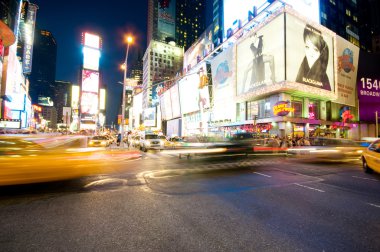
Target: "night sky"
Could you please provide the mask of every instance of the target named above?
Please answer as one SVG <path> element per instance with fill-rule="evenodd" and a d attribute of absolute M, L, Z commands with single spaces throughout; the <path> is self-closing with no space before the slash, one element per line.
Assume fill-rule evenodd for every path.
<path fill-rule="evenodd" d="M 58 51 L 57 57 L 56 80 L 69 81 L 73 83 L 78 84 L 81 60 L 82 60 L 81 33 L 87 31 L 99 34 L 102 37 L 103 43 L 102 55 L 100 61 L 100 66 L 103 77 L 103 84 L 107 85 L 108 92 L 107 97 L 107 125 L 115 123 L 120 103 L 122 88 L 123 85 L 116 83 L 123 80 L 123 72 L 119 67 L 124 61 L 126 46 L 123 42 L 123 34 L 132 33 L 135 39 L 134 43 L 130 47 L 128 61 L 128 67 L 137 59 L 138 51 L 144 53 L 146 46 L 147 12 L 147 0 L 132 1 L 126 0 L 101 1 L 79 0 L 52 1 L 44 0 L 31 0 L 31 2 L 36 4 L 40 7 L 37 13 L 37 27 L 41 29 L 45 29 L 51 32 L 56 39 Z"/>

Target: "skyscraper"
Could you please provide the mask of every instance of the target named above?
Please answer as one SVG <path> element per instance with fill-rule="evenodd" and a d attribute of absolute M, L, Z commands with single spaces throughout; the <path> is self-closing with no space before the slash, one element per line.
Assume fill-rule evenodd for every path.
<path fill-rule="evenodd" d="M 72 83 L 65 81 L 57 81 L 56 79 L 55 84 L 54 95 L 53 99 L 55 104 L 53 105 L 56 109 L 57 113 L 57 122 L 61 124 L 64 120 L 63 119 L 63 108 L 66 107 L 71 107 L 71 89 Z"/>
<path fill-rule="evenodd" d="M 44 30 L 40 30 L 36 32 L 35 37 L 33 59 L 33 64 L 32 73 L 30 77 L 30 95 L 32 99 L 32 103 L 38 103 L 38 97 L 49 97 L 53 98 L 54 93 L 56 70 L 57 46 L 56 41 L 54 37 L 50 31 Z"/>
<path fill-rule="evenodd" d="M 143 71 L 143 56 L 141 52 L 139 52 L 138 55 L 137 60 L 130 66 L 129 77 L 130 78 L 136 80 L 138 85 L 142 85 Z"/>
<path fill-rule="evenodd" d="M 175 41 L 175 26 L 176 4 L 176 0 L 148 0 L 148 15 L 147 26 L 148 24 L 147 33 L 147 44 L 149 45 L 150 41 L 153 40 L 162 42 L 166 42 Z"/>
<path fill-rule="evenodd" d="M 206 0 L 177 0 L 176 5 L 176 32 L 175 36 L 177 45 L 184 47 L 185 51 L 193 44 L 204 31 L 206 27 Z"/>
<path fill-rule="evenodd" d="M 359 21 L 360 45 L 361 49 L 371 52 L 380 53 L 380 18 L 378 14 L 380 9 L 380 2 L 377 0 L 362 0 L 358 2 L 359 16 Z"/>

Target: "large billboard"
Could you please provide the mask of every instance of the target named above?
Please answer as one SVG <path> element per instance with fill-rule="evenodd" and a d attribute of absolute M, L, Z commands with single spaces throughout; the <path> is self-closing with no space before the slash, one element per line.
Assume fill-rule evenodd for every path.
<path fill-rule="evenodd" d="M 342 104 L 354 107 L 356 107 L 355 100 L 356 102 L 356 86 L 357 74 L 359 55 L 359 48 L 343 38 L 337 35 L 337 52 L 338 70 L 337 75 L 338 97 L 336 103 Z"/>
<path fill-rule="evenodd" d="M 224 38 L 228 38 L 227 37 L 229 30 L 237 30 L 242 27 L 250 21 L 253 17 L 261 12 L 270 5 L 268 0 L 224 0 L 224 28 Z M 296 11 L 300 14 L 314 22 L 320 23 L 320 15 L 319 0 L 282 0 L 289 5 Z"/>
<path fill-rule="evenodd" d="M 91 47 L 96 49 L 100 49 L 101 43 L 100 37 L 97 35 L 86 32 L 83 35 L 82 33 L 83 39 L 83 45 L 89 47 Z"/>
<path fill-rule="evenodd" d="M 172 111 L 172 118 L 176 118 L 181 117 L 181 113 L 180 104 L 179 95 L 178 84 L 176 84 L 170 88 L 171 103 Z"/>
<path fill-rule="evenodd" d="M 173 118 L 172 108 L 171 97 L 170 91 L 169 90 L 163 94 L 163 100 L 165 109 L 165 119 L 168 120 Z"/>
<path fill-rule="evenodd" d="M 359 63 L 357 80 L 357 84 L 359 105 L 359 117 L 360 121 L 375 122 L 375 114 L 376 110 L 380 115 L 380 71 L 379 73 L 380 58 L 378 55 L 365 52 L 366 51 L 361 51 L 359 57 Z"/>
<path fill-rule="evenodd" d="M 213 93 L 214 103 L 213 109 L 212 120 L 222 120 L 229 119 L 234 120 L 236 113 L 235 99 L 236 95 L 235 88 L 235 82 L 236 74 L 235 76 L 234 52 L 235 47 L 231 46 L 215 57 L 211 62 L 211 66 L 213 82 Z"/>
<path fill-rule="evenodd" d="M 175 22 L 176 16 L 175 18 L 176 8 L 176 0 L 172 0 L 168 1 L 158 1 L 158 20 L 157 24 L 158 28 L 158 38 L 163 41 L 167 38 L 175 38 Z"/>
<path fill-rule="evenodd" d="M 81 97 L 81 113 L 83 114 L 87 114 L 94 115 L 98 113 L 98 95 L 93 93 L 86 92 L 82 92 Z"/>
<path fill-rule="evenodd" d="M 79 109 L 79 104 L 80 90 L 78 85 L 72 85 L 71 96 L 71 107 L 74 109 Z"/>
<path fill-rule="evenodd" d="M 311 94 L 318 95 L 322 97 L 327 97 L 335 93 L 336 88 L 335 86 L 334 63 L 334 50 L 335 34 L 328 30 L 324 27 L 319 25 L 318 26 L 307 23 L 306 22 L 287 13 L 286 18 L 286 77 L 288 81 L 304 84 L 295 87 L 295 88 Z"/>
<path fill-rule="evenodd" d="M 83 50 L 83 68 L 88 69 L 99 71 L 99 61 L 101 54 L 99 49 L 96 49 L 88 47 L 84 47 Z"/>
<path fill-rule="evenodd" d="M 274 19 L 270 23 L 258 30 L 253 30 L 247 35 L 246 39 L 240 42 L 237 46 L 237 67 L 236 71 L 237 75 L 237 82 L 236 91 L 238 96 L 249 94 L 255 95 L 258 89 L 264 89 L 273 85 L 274 83 L 282 81 L 285 79 L 285 68 L 284 64 L 285 60 L 284 39 L 284 19 L 283 14 Z"/>
<path fill-rule="evenodd" d="M 156 125 L 156 107 L 151 107 L 144 110 L 143 115 L 144 125 L 150 127 L 155 127 Z"/>
<path fill-rule="evenodd" d="M 22 65 L 23 69 L 23 73 L 31 73 L 32 69 L 32 62 L 33 48 L 34 38 L 35 26 L 36 14 L 38 7 L 32 3 L 28 3 L 26 19 L 24 25 L 24 39 L 23 60 Z"/>
<path fill-rule="evenodd" d="M 98 93 L 99 87 L 99 72 L 87 70 L 82 70 L 82 92 L 89 92 Z"/>

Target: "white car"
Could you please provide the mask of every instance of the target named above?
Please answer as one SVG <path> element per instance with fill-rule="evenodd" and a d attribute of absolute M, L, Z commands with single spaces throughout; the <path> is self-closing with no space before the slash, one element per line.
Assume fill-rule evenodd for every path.
<path fill-rule="evenodd" d="M 140 150 L 144 151 L 145 152 L 150 149 L 161 150 L 165 149 L 164 148 L 164 141 L 156 134 L 146 134 L 145 136 L 141 138 L 140 143 Z"/>

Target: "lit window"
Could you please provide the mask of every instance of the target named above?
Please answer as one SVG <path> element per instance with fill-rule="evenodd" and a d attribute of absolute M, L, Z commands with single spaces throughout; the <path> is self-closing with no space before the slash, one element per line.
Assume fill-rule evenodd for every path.
<path fill-rule="evenodd" d="M 351 16 L 351 11 L 348 9 L 346 9 L 346 14 L 347 16 Z"/>

